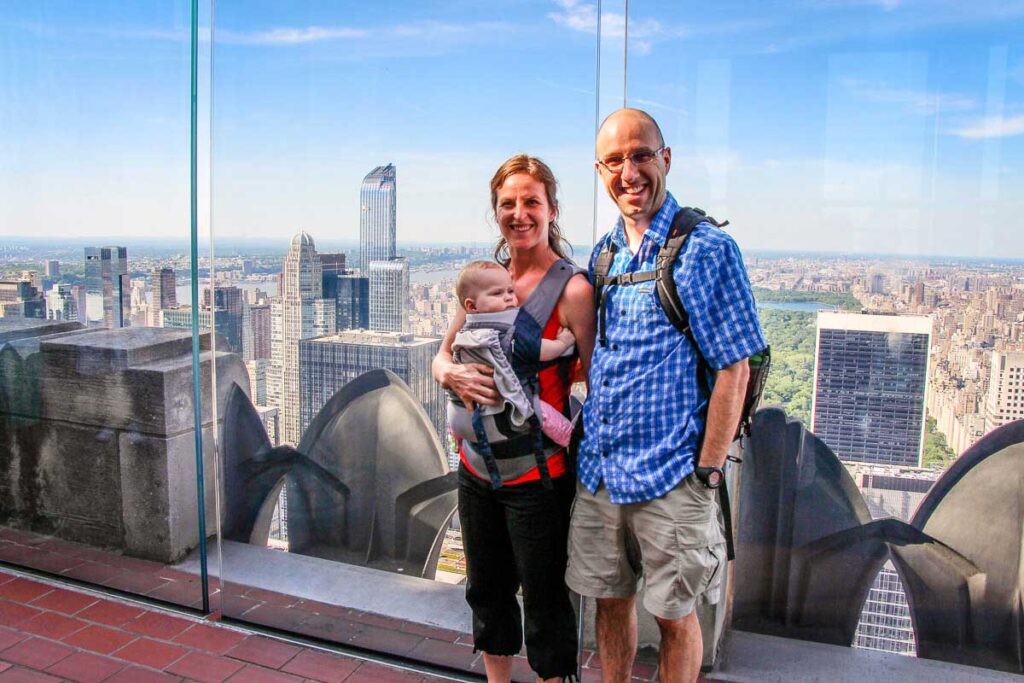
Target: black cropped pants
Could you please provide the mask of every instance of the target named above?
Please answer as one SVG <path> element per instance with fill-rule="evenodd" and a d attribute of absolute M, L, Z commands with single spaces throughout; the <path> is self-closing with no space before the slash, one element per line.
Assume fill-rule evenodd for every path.
<path fill-rule="evenodd" d="M 546 490 L 539 481 L 493 489 L 488 481 L 480 480 L 460 465 L 459 476 L 459 510 L 467 567 L 466 597 L 473 614 L 474 649 L 493 655 L 514 655 L 519 653 L 525 636 L 528 663 L 540 678 L 574 677 L 577 669 L 576 618 L 564 580 L 567 558 L 568 525 L 575 486 L 574 476 L 568 475 L 553 479 L 554 490 Z M 524 619 L 515 594 L 521 585 Z"/>

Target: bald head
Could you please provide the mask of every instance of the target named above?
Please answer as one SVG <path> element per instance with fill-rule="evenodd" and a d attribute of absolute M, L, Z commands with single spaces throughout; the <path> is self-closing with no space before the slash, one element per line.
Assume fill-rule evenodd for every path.
<path fill-rule="evenodd" d="M 598 140 L 607 126 L 616 126 L 623 121 L 640 122 L 651 127 L 657 138 L 659 147 L 664 147 L 665 143 L 663 135 L 659 125 L 653 117 L 644 110 L 633 108 L 623 108 L 610 113 L 602 122 L 598 131 Z"/>

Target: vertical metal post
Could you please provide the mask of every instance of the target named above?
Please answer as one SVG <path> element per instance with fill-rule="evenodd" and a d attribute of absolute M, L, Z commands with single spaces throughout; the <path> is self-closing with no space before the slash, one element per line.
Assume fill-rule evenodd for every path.
<path fill-rule="evenodd" d="M 602 0 L 597 0 L 596 58 L 595 79 L 595 126 L 594 133 L 595 141 L 600 125 L 601 67 L 601 50 L 602 42 L 601 38 L 602 22 Z M 592 247 L 596 245 L 597 233 L 597 212 L 598 190 L 598 171 L 595 164 L 593 180 L 593 208 L 592 231 Z"/>
<path fill-rule="evenodd" d="M 191 295 L 192 311 L 191 320 L 192 342 L 193 399 L 199 543 L 202 599 L 203 613 L 209 613 L 209 589 L 206 540 L 205 497 L 203 455 L 199 325 L 198 268 L 198 129 L 198 0 L 191 0 L 191 41 L 190 144 L 190 230 L 191 252 Z"/>
<path fill-rule="evenodd" d="M 628 75 L 628 26 L 629 0 L 624 0 L 624 24 L 623 47 L 623 107 L 627 107 Z"/>

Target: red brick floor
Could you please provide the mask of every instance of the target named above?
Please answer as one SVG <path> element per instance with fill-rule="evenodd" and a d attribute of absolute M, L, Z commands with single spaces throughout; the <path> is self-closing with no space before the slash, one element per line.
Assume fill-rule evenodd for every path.
<path fill-rule="evenodd" d="M 205 620 L 173 614 L 155 607 L 128 604 L 0 571 L 0 683 L 17 680 L 152 681 L 288 681 L 439 680 L 336 654 L 303 648 L 216 623 L 216 616 Z M 211 605 L 232 618 L 327 641 L 481 674 L 482 662 L 469 634 L 434 628 L 243 585 L 224 583 L 223 595 L 211 584 Z M 194 608 L 201 606 L 200 579 L 163 565 L 33 533 L 0 527 L 0 560 L 118 590 Z M 600 662 L 597 656 L 584 651 L 583 681 L 600 681 Z M 649 660 L 634 665 L 634 682 L 656 680 L 656 663 Z M 524 657 L 519 656 L 514 667 L 516 680 L 533 680 Z"/>
<path fill-rule="evenodd" d="M 445 680 L 342 655 L 302 647 L 195 618 L 177 616 L 149 607 L 141 608 L 0 570 L 0 682 L 15 681 L 200 681 L 204 682 L 315 681 L 325 683 L 368 680 L 438 681 Z"/>

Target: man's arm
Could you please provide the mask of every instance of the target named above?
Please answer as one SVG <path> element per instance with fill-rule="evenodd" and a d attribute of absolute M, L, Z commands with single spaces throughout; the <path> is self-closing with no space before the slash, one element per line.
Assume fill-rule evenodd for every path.
<path fill-rule="evenodd" d="M 701 449 L 699 466 L 707 467 L 712 466 L 722 468 L 741 417 L 749 373 L 748 359 L 744 359 L 717 372 L 715 382 L 710 399 L 707 421 L 704 438 Z"/>

